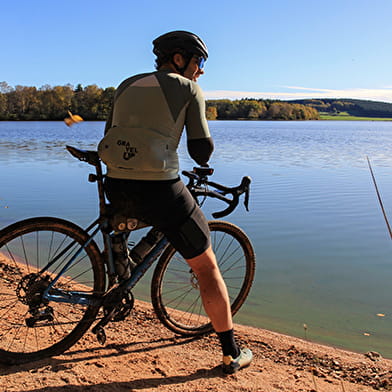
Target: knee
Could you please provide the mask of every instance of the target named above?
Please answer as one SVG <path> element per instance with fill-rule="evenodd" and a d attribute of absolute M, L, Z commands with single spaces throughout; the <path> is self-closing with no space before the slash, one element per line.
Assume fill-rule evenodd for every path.
<path fill-rule="evenodd" d="M 187 261 L 191 268 L 192 268 L 193 272 L 199 275 L 211 274 L 214 270 L 218 269 L 214 252 L 210 246 L 208 249 L 198 256 L 194 257 L 196 258 L 188 259 Z"/>

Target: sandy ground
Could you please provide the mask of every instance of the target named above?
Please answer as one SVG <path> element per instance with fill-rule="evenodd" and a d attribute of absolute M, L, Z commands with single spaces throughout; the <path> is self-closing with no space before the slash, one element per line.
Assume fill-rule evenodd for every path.
<path fill-rule="evenodd" d="M 13 366 L 0 365 L 0 391 L 73 391 L 77 392 L 92 391 L 100 392 L 113 391 L 256 391 L 264 392 L 281 391 L 326 391 L 357 392 L 379 390 L 392 390 L 392 361 L 372 355 L 352 353 L 259 329 L 236 325 L 236 336 L 243 346 L 248 346 L 254 351 L 255 359 L 251 366 L 233 375 L 225 376 L 220 369 L 221 356 L 217 338 L 213 335 L 195 339 L 183 338 L 175 335 L 160 324 L 154 314 L 150 304 L 137 301 L 134 309 L 126 321 L 110 324 L 106 329 L 107 341 L 105 346 L 101 346 L 90 331 L 79 342 L 63 355 L 23 365 Z"/>

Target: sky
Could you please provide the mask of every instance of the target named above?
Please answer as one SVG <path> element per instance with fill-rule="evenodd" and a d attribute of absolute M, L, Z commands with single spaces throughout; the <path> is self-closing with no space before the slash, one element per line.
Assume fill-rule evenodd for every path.
<path fill-rule="evenodd" d="M 95 84 L 103 88 L 117 85 L 124 79 L 135 74 L 154 70 L 154 56 L 152 52 L 152 40 L 163 33 L 173 30 L 187 30 L 196 33 L 206 42 L 210 54 L 199 82 L 207 99 L 221 99 L 260 98 L 285 100 L 309 98 L 353 98 L 392 102 L 392 0 L 331 0 L 327 1 L 303 0 L 201 0 L 195 1 L 157 0 L 0 0 L 0 82 L 5 81 L 11 86 L 76 85 L 80 83 L 84 86 Z"/>

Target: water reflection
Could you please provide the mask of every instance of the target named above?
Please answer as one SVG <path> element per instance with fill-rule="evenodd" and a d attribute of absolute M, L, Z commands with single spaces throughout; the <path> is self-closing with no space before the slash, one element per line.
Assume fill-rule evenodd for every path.
<path fill-rule="evenodd" d="M 49 160 L 62 161 L 68 154 L 65 149 L 66 144 L 76 145 L 88 149 L 95 149 L 98 141 L 103 134 L 104 122 L 85 122 L 73 127 L 67 127 L 63 122 L 0 122 L 0 161 L 5 162 L 15 159 L 21 159 L 25 162 L 40 160 Z"/>

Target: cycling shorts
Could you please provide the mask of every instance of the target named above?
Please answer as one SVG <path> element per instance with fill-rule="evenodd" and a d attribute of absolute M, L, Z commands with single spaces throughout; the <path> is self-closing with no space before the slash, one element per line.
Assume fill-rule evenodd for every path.
<path fill-rule="evenodd" d="M 173 180 L 151 181 L 120 179 L 105 177 L 105 192 L 107 197 L 114 209 L 129 217 L 137 218 L 147 224 L 155 227 L 162 232 L 178 252 L 186 259 L 193 258 L 203 253 L 210 245 L 210 234 L 207 220 L 189 191 L 179 178 Z"/>

